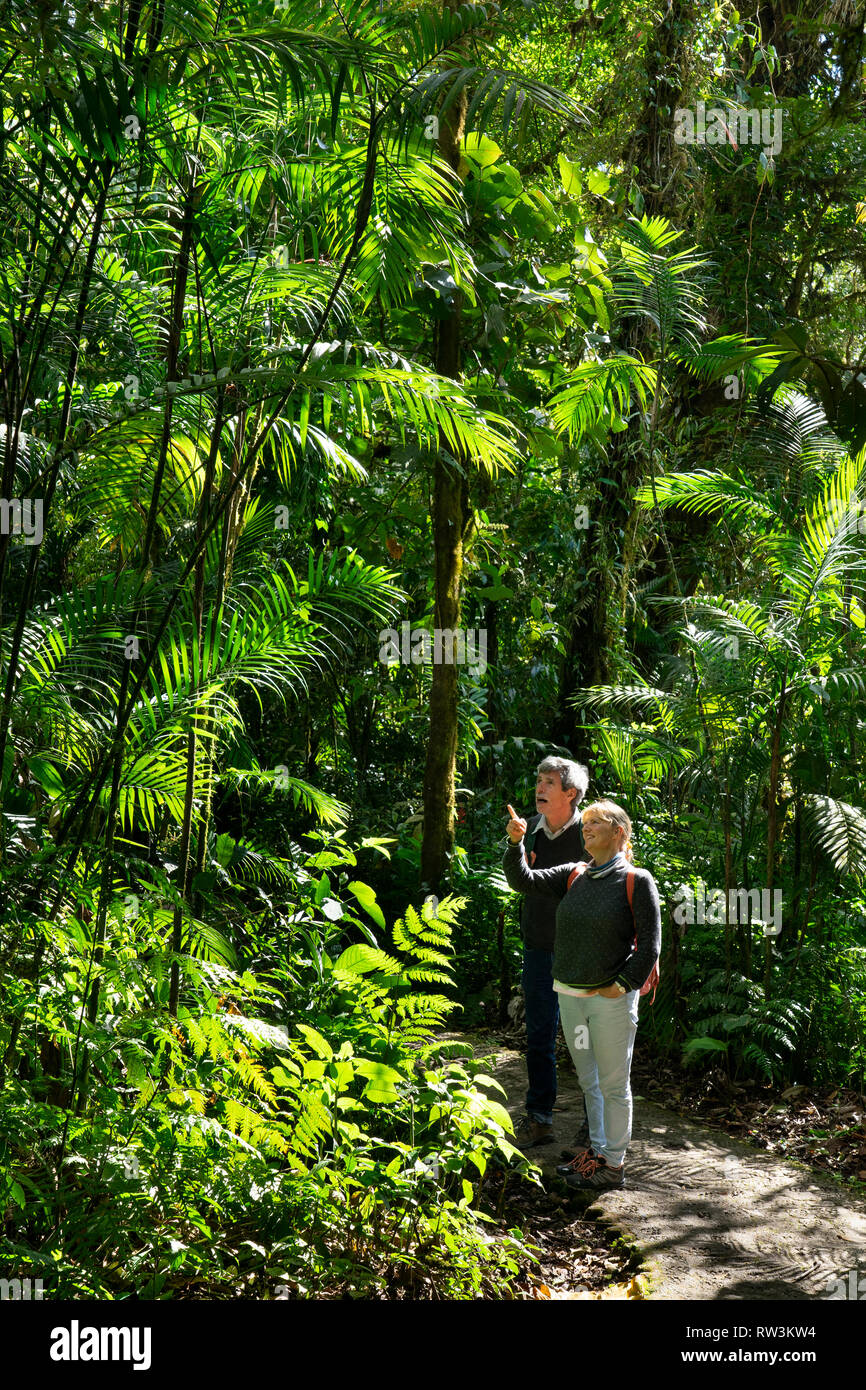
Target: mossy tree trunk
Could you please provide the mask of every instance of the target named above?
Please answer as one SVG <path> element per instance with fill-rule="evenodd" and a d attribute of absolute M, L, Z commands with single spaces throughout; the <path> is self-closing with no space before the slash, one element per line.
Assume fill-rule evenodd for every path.
<path fill-rule="evenodd" d="M 455 799 L 455 772 L 458 743 L 458 667 L 454 659 L 457 655 L 453 638 L 441 648 L 441 660 L 433 662 L 429 712 L 429 727 L 423 793 L 424 823 L 421 860 L 421 888 L 426 893 L 438 893 L 448 877 L 454 839 Z M 470 514 L 467 477 L 468 459 L 454 459 L 441 435 L 433 476 L 432 531 L 434 561 L 434 626 L 453 632 L 460 623 L 464 546 Z M 455 290 L 448 314 L 438 322 L 434 368 L 439 374 L 457 379 L 460 375 L 462 294 Z M 465 87 L 447 111 L 440 113 L 438 141 L 439 154 L 457 172 L 468 101 Z M 456 0 L 443 0 L 445 7 L 457 9 Z"/>

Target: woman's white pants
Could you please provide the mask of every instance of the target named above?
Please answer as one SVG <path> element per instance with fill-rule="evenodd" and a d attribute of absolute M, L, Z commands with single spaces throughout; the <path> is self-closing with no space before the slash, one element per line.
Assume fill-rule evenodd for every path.
<path fill-rule="evenodd" d="M 596 1153 L 602 1155 L 610 1166 L 619 1167 L 623 1161 L 631 1134 L 632 1116 L 632 1098 L 630 1086 L 630 1069 L 638 1017 L 639 991 L 633 990 L 614 1000 L 597 995 L 581 998 L 559 994 L 560 1017 L 565 1037 L 585 1099 L 591 1146 Z"/>

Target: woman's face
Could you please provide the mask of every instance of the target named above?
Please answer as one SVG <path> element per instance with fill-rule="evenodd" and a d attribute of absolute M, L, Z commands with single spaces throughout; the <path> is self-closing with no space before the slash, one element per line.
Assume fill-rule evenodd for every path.
<path fill-rule="evenodd" d="M 625 833 L 623 829 L 604 819 L 598 811 L 588 808 L 582 819 L 582 827 L 584 843 L 597 865 L 605 863 L 624 847 Z"/>

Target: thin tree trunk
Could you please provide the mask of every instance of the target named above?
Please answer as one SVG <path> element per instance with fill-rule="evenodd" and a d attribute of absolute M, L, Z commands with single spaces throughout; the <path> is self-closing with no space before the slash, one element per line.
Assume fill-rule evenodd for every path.
<path fill-rule="evenodd" d="M 772 894 L 774 883 L 776 851 L 776 845 L 778 834 L 778 800 L 781 771 L 781 741 L 787 694 L 786 675 L 783 673 L 781 689 L 773 732 L 768 793 L 768 816 L 766 882 L 768 894 Z M 769 993 L 771 978 L 771 945 L 770 938 L 765 936 L 765 958 L 764 981 L 765 994 Z"/>
<path fill-rule="evenodd" d="M 460 620 L 465 533 L 470 516 L 465 460 L 452 461 L 446 441 L 442 435 L 434 471 L 432 513 L 434 561 L 435 627 L 452 633 L 446 645 L 443 635 L 440 661 L 433 661 L 429 713 L 429 727 L 423 792 L 424 822 L 421 861 L 421 888 L 426 893 L 437 893 L 448 875 L 454 839 L 455 773 L 458 739 L 458 673 L 454 632 Z M 457 379 L 460 372 L 462 294 L 456 290 L 448 316 L 439 322 L 435 366 L 439 374 Z M 468 101 L 465 87 L 456 101 L 440 117 L 438 144 L 440 154 L 457 172 Z M 456 0 L 445 0 L 444 9 L 457 9 Z"/>
<path fill-rule="evenodd" d="M 725 790 L 723 820 L 725 851 L 725 955 L 726 989 L 730 987 L 732 968 L 732 924 L 730 918 L 731 891 L 733 876 L 732 861 L 731 808 L 730 777 L 727 778 Z"/>

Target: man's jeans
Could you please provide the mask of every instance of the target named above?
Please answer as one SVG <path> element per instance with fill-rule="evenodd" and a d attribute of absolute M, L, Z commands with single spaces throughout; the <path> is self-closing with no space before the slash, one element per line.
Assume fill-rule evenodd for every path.
<path fill-rule="evenodd" d="M 552 970 L 553 952 L 540 949 L 524 947 L 522 980 L 525 1002 L 525 1017 L 527 1036 L 527 1071 L 529 1084 L 526 1099 L 526 1109 L 529 1115 L 539 1123 L 549 1125 L 553 1123 L 553 1110 L 557 1089 L 556 1062 L 556 1040 L 559 1017 L 558 995 L 554 992 Z"/>
<path fill-rule="evenodd" d="M 638 1015 L 639 992 L 635 989 L 616 999 L 596 995 L 583 998 L 559 995 L 559 1004 L 565 1037 L 585 1099 L 589 1127 L 591 1147 L 613 1167 L 620 1167 L 631 1135 L 632 1099 L 630 1084 L 630 1069 Z"/>

